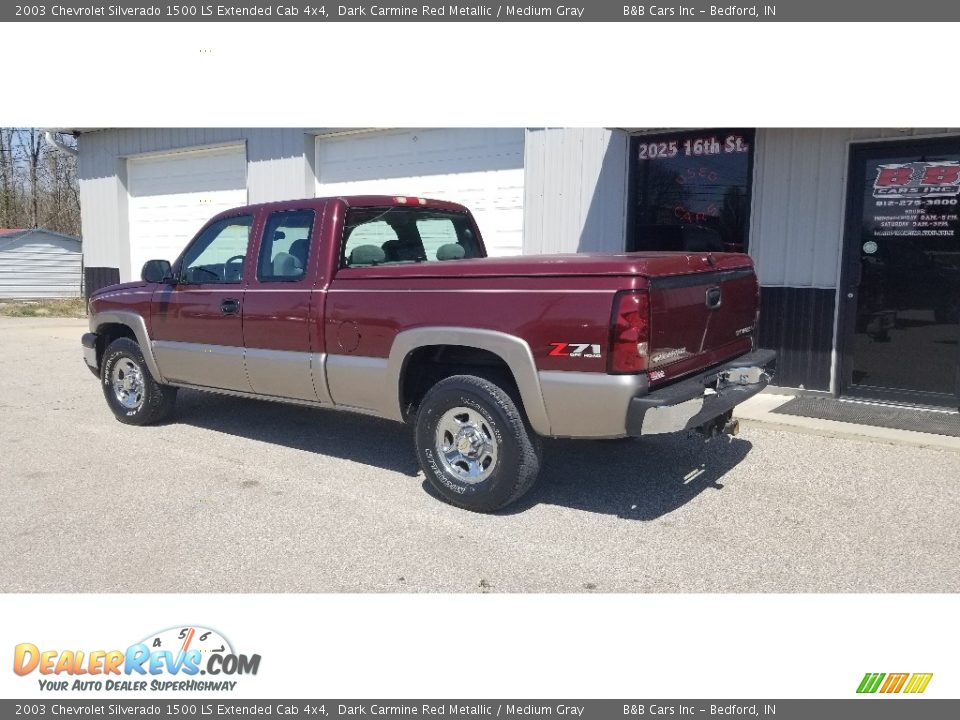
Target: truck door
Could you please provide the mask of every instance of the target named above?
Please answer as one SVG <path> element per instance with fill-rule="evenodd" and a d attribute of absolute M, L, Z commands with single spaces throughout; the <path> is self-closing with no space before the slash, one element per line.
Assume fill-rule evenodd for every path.
<path fill-rule="evenodd" d="M 246 368 L 252 389 L 258 394 L 315 401 L 319 400 L 313 381 L 313 369 L 319 362 L 311 344 L 311 311 L 312 291 L 320 264 L 318 236 L 322 215 L 309 208 L 276 211 L 266 217 L 258 248 L 256 270 L 247 289 L 243 312 L 243 331 L 246 350 Z"/>
<path fill-rule="evenodd" d="M 250 391 L 244 366 L 241 310 L 243 299 L 243 286 L 249 240 L 254 223 L 253 215 L 245 214 L 221 219 L 209 224 L 187 247 L 176 270 L 177 282 L 159 289 L 153 294 L 151 326 L 154 350 L 161 372 L 168 381 L 229 390 Z"/>

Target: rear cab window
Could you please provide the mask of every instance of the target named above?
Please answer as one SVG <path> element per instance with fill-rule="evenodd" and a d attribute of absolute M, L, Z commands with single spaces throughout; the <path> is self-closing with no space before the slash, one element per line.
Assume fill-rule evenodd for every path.
<path fill-rule="evenodd" d="M 468 213 L 420 207 L 393 206 L 352 208 L 347 211 L 341 253 L 341 268 L 452 261 L 458 259 L 484 257 L 472 220 Z"/>

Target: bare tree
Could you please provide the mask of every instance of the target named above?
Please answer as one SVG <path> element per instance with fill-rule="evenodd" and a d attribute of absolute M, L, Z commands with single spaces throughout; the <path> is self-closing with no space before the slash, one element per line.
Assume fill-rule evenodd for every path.
<path fill-rule="evenodd" d="M 12 143 L 13 137 L 11 128 L 0 128 L 0 193 L 2 193 L 2 203 L 0 207 L 4 215 L 0 219 L 0 226 L 9 227 L 15 225 L 11 221 L 13 214 L 13 165 Z"/>
<path fill-rule="evenodd" d="M 43 227 L 60 232 L 76 235 L 80 235 L 80 215 L 76 157 L 59 151 L 46 143 L 43 131 L 38 128 L 0 128 L 0 219 L 0 227 Z M 68 146 L 74 143 L 70 135 L 60 135 L 58 139 Z"/>
<path fill-rule="evenodd" d="M 39 227 L 39 174 L 38 170 L 43 144 L 42 134 L 36 127 L 26 129 L 17 129 L 17 135 L 18 141 L 26 160 L 29 176 L 30 198 L 29 202 L 31 227 Z"/>

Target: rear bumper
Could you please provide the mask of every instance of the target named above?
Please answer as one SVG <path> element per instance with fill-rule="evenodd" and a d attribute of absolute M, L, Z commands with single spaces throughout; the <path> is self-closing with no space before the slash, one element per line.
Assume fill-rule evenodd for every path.
<path fill-rule="evenodd" d="M 627 410 L 626 433 L 631 436 L 662 434 L 700 427 L 725 414 L 766 387 L 774 374 L 776 354 L 773 350 L 757 350 L 737 358 L 707 372 L 632 399 Z"/>
<path fill-rule="evenodd" d="M 97 353 L 96 349 L 97 337 L 96 333 L 85 333 L 81 339 L 84 360 L 89 368 L 95 375 L 99 375 L 99 369 L 97 361 Z"/>

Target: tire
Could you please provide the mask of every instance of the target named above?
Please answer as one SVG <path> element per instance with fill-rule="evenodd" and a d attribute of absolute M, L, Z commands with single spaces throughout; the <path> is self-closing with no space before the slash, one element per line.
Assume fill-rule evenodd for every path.
<path fill-rule="evenodd" d="M 418 461 L 430 485 L 443 500 L 455 506 L 476 512 L 489 513 L 515 502 L 532 488 L 539 474 L 541 446 L 539 437 L 532 431 L 512 398 L 501 387 L 486 379 L 470 375 L 456 375 L 440 381 L 428 391 L 421 404 L 416 417 L 415 438 Z"/>
<path fill-rule="evenodd" d="M 129 338 L 118 338 L 107 347 L 101 365 L 101 385 L 108 405 L 115 416 L 122 423 L 132 425 L 148 425 L 162 421 L 172 413 L 175 404 L 177 389 L 158 383 L 150 373 L 139 345 Z"/>

